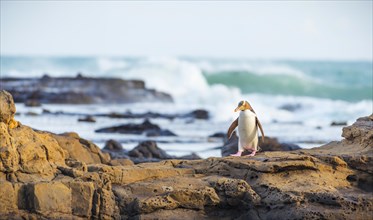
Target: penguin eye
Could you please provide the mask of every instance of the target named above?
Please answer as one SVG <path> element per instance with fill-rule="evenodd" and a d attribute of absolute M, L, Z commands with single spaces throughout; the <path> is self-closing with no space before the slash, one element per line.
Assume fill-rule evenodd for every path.
<path fill-rule="evenodd" d="M 241 106 L 243 103 L 243 101 L 240 101 L 238 104 L 238 106 Z"/>

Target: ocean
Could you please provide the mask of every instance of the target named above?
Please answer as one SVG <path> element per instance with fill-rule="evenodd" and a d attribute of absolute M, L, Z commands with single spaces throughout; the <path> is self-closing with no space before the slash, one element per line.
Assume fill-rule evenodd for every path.
<path fill-rule="evenodd" d="M 125 79 L 140 79 L 145 81 L 147 87 L 166 92 L 173 96 L 175 103 L 144 103 L 101 105 L 44 105 L 40 107 L 27 107 L 20 103 L 16 105 L 18 113 L 17 120 L 38 129 L 47 130 L 58 133 L 74 131 L 102 147 L 107 139 L 117 139 L 128 149 L 134 148 L 138 142 L 147 138 L 140 135 L 99 134 L 94 132 L 95 129 L 122 123 L 141 122 L 137 119 L 118 119 L 98 118 L 95 124 L 78 123 L 76 116 L 58 116 L 44 115 L 30 116 L 27 112 L 41 113 L 43 109 L 68 112 L 97 113 L 124 112 L 128 110 L 135 113 L 150 111 L 165 113 L 186 112 L 196 109 L 207 109 L 212 117 L 207 121 L 198 120 L 191 122 L 176 120 L 154 119 L 153 122 L 176 133 L 178 137 L 169 137 L 155 138 L 159 145 L 173 155 L 180 155 L 195 152 L 203 157 L 220 156 L 220 151 L 214 148 L 222 145 L 221 141 L 207 137 L 213 133 L 226 131 L 230 124 L 239 114 L 232 112 L 239 101 L 246 100 L 250 102 L 262 123 L 266 136 L 277 137 L 280 141 L 295 143 L 305 148 L 319 146 L 330 141 L 341 140 L 342 126 L 331 126 L 331 122 L 345 122 L 350 125 L 359 117 L 373 114 L 373 63 L 369 61 L 310 61 L 233 59 L 174 57 L 29 57 L 1 56 L 1 77 L 39 77 L 45 74 L 52 76 L 75 76 L 80 73 L 86 76 L 99 77 L 117 77 Z"/>

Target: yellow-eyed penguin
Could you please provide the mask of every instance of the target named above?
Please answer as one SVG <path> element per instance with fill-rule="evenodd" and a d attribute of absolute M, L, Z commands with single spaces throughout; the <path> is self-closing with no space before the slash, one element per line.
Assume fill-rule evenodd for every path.
<path fill-rule="evenodd" d="M 262 142 L 264 142 L 264 134 L 262 126 L 255 112 L 251 106 L 247 101 L 240 101 L 237 107 L 234 111 L 236 112 L 240 110 L 239 116 L 231 125 L 228 130 L 227 136 L 229 140 L 230 136 L 231 138 L 232 133 L 238 125 L 239 144 L 238 142 L 238 152 L 235 154 L 231 154 L 231 156 L 240 156 L 244 150 L 250 150 L 251 152 L 250 156 L 254 156 L 258 150 L 258 127 L 262 134 Z"/>

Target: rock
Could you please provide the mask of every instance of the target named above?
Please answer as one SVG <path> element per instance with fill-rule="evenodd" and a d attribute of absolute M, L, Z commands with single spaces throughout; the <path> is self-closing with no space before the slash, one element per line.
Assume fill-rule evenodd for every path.
<path fill-rule="evenodd" d="M 130 159 L 126 159 L 123 158 L 119 159 L 113 159 L 110 161 L 110 165 L 115 166 L 121 166 L 134 165 L 134 164 Z"/>
<path fill-rule="evenodd" d="M 297 103 L 298 104 L 285 104 L 279 107 L 279 109 L 285 110 L 290 112 L 294 112 L 302 108 L 301 104 Z"/>
<path fill-rule="evenodd" d="M 263 143 L 261 138 L 260 136 L 259 141 L 259 145 L 261 149 L 261 151 L 288 151 L 297 150 L 301 149 L 298 145 L 290 143 L 281 143 L 276 139 L 278 138 L 265 137 L 265 141 Z"/>
<path fill-rule="evenodd" d="M 265 140 L 263 144 L 261 137 L 259 137 L 259 145 L 260 149 L 259 152 L 272 151 L 291 151 L 301 149 L 298 145 L 293 144 L 289 143 L 282 143 L 278 142 L 277 138 L 275 138 L 265 137 Z M 237 137 L 235 130 L 231 138 L 225 142 L 222 148 L 221 147 L 222 156 L 230 156 L 230 154 L 233 154 L 237 152 L 238 148 L 238 135 Z M 251 154 L 250 153 L 249 151 L 244 151 L 243 155 Z"/>
<path fill-rule="evenodd" d="M 76 77 L 52 77 L 45 75 L 41 78 L 2 78 L 2 87 L 13 95 L 16 102 L 29 102 L 33 105 L 39 103 L 58 103 L 81 104 L 104 103 L 128 103 L 148 101 L 173 102 L 172 98 L 169 94 L 146 88 L 144 81 L 136 80 L 124 80 L 116 78 L 92 78 L 79 75 Z"/>
<path fill-rule="evenodd" d="M 87 164 L 103 163 L 105 164 L 109 163 L 110 159 L 109 155 L 102 152 L 101 151 L 98 146 L 87 140 L 80 138 L 78 134 L 71 132 L 73 133 L 66 133 L 59 135 L 52 135 L 58 143 L 61 148 L 65 150 L 67 157 L 75 159 L 75 160 L 83 162 Z"/>
<path fill-rule="evenodd" d="M 83 118 L 79 118 L 78 121 L 81 122 L 88 122 L 95 123 L 96 121 L 96 119 L 92 116 L 87 116 Z"/>
<path fill-rule="evenodd" d="M 154 141 L 145 141 L 140 143 L 138 143 L 140 144 L 133 149 L 134 150 L 129 151 L 128 155 L 130 156 L 132 160 L 136 163 L 148 161 L 158 161 L 166 159 L 170 159 L 174 157 L 167 154 L 164 150 L 160 149 Z"/>
<path fill-rule="evenodd" d="M 105 143 L 104 149 L 103 147 L 104 150 L 113 151 L 122 151 L 124 150 L 121 144 L 121 143 L 118 142 L 114 140 L 111 139 L 109 140 Z"/>
<path fill-rule="evenodd" d="M 72 214 L 77 216 L 89 218 L 91 217 L 92 205 L 93 198 L 94 192 L 94 184 L 91 182 L 69 182 L 67 184 L 71 190 L 71 194 L 72 196 L 71 200 Z"/>
<path fill-rule="evenodd" d="M 222 132 L 219 132 L 215 133 L 211 135 L 207 136 L 210 138 L 226 138 L 226 134 Z"/>
<path fill-rule="evenodd" d="M 18 208 L 17 204 L 18 200 L 15 190 L 12 184 L 13 183 L 11 183 L 7 181 L 0 181 L 0 215 L 3 214 L 8 214 L 16 211 Z"/>
<path fill-rule="evenodd" d="M 330 125 L 331 126 L 346 126 L 347 124 L 347 122 L 345 121 L 341 121 L 337 122 L 333 121 Z"/>
<path fill-rule="evenodd" d="M 62 183 L 58 182 L 53 182 L 49 183 L 37 183 L 33 184 L 29 187 L 29 195 L 30 193 L 29 202 L 32 210 L 43 215 L 47 215 L 52 212 L 71 214 L 71 202 L 72 200 L 71 189 L 66 186 Z"/>
<path fill-rule="evenodd" d="M 144 163 L 133 165 L 127 160 L 106 158 L 99 148 L 75 133 L 68 133 L 60 135 L 34 130 L 19 123 L 17 127 L 11 128 L 6 116 L 11 114 L 12 105 L 1 110 L 0 163 L 0 219 L 183 219 L 187 218 L 204 219 L 370 219 L 373 211 L 373 125 L 372 116 L 359 118 L 353 125 L 343 128 L 343 141 L 333 142 L 318 148 L 289 151 L 260 152 L 254 157 L 235 157 L 211 158 L 200 160 L 190 160 L 174 159 L 158 148 L 155 142 L 143 142 L 132 151 L 130 155 L 159 160 L 164 157 L 170 159 L 154 163 Z M 0 101 L 6 100 L 5 93 L 0 93 Z M 120 147 L 108 147 L 108 149 L 120 149 Z M 235 140 L 235 135 L 230 141 Z"/>
<path fill-rule="evenodd" d="M 373 114 L 368 117 L 362 117 L 360 118 L 351 126 L 344 127 L 342 135 L 345 139 L 345 143 L 346 142 L 350 144 L 354 144 L 360 145 L 364 147 L 373 146 L 373 132 L 372 128 L 373 124 Z"/>
<path fill-rule="evenodd" d="M 133 162 L 137 163 L 152 162 L 156 162 L 167 159 L 181 159 L 190 160 L 201 159 L 197 154 L 193 153 L 192 154 L 179 157 L 169 155 L 163 150 L 158 147 L 156 142 L 152 141 L 147 141 L 141 142 L 132 150 L 128 152 L 127 150 L 123 149 L 122 145 L 118 142 L 114 140 L 110 140 L 106 142 L 105 147 L 101 150 L 104 152 L 109 153 L 112 159 L 110 162 L 111 165 L 128 165 L 133 164 Z"/>
<path fill-rule="evenodd" d="M 30 116 L 38 116 L 39 114 L 35 112 L 31 111 L 29 111 L 25 113 L 25 115 Z"/>
<path fill-rule="evenodd" d="M 14 119 L 13 119 L 16 112 L 16 109 L 14 103 L 13 98 L 11 95 L 11 94 L 4 90 L 1 90 L 0 93 L 0 122 L 2 122 L 6 124 L 10 124 Z"/>
<path fill-rule="evenodd" d="M 133 123 L 110 127 L 96 130 L 95 132 L 102 133 L 114 133 L 131 134 L 135 134 L 139 135 L 145 133 L 147 137 L 148 136 L 175 136 L 177 135 L 168 130 L 164 130 L 162 129 L 157 125 L 152 123 L 147 119 L 141 124 L 133 124 Z"/>
<path fill-rule="evenodd" d="M 24 104 L 26 105 L 24 106 L 31 107 L 40 107 L 41 105 L 41 104 L 38 100 L 34 100 L 30 99 L 28 100 L 26 100 Z"/>
<path fill-rule="evenodd" d="M 188 114 L 188 116 L 193 118 L 205 120 L 209 119 L 209 112 L 206 110 L 202 109 L 199 109 L 195 110 Z"/>
<path fill-rule="evenodd" d="M 195 160 L 202 159 L 200 156 L 195 153 L 193 153 L 191 154 L 182 156 L 177 158 L 178 159 L 191 160 Z"/>

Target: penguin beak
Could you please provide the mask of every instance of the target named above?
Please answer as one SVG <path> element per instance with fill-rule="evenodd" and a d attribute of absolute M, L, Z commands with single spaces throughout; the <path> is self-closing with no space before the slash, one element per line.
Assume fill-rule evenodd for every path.
<path fill-rule="evenodd" d="M 242 106 L 239 106 L 233 111 L 235 112 L 239 111 L 239 109 L 240 111 Z"/>

